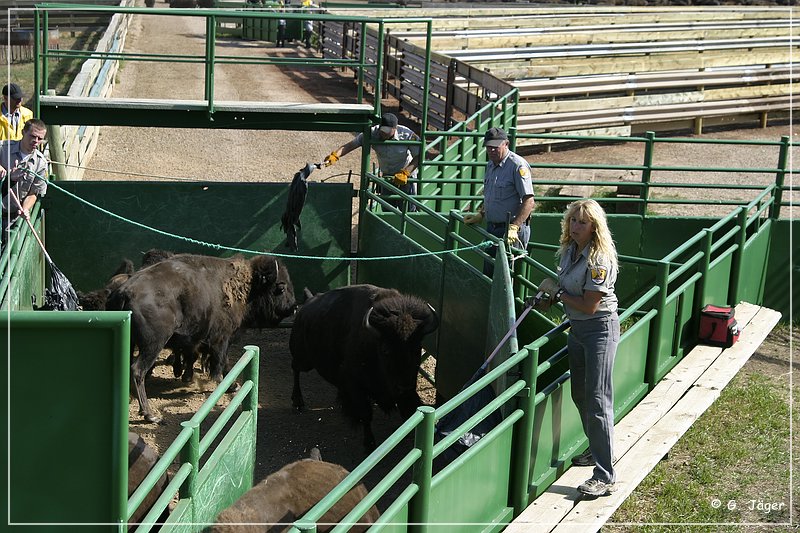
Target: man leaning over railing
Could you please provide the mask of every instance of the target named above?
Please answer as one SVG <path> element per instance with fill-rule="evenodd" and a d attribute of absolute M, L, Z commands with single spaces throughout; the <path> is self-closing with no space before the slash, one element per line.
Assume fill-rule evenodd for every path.
<path fill-rule="evenodd" d="M 46 136 L 46 124 L 38 119 L 31 119 L 25 123 L 20 141 L 0 141 L 0 179 L 2 179 L 2 245 L 4 249 L 10 228 L 22 214 L 29 215 L 38 197 L 46 194 L 48 169 L 47 160 L 40 148 Z M 9 193 L 9 187 L 14 191 L 18 202 Z"/>

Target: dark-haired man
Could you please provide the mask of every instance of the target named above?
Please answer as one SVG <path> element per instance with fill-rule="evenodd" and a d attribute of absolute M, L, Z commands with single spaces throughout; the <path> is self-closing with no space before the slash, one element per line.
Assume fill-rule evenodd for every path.
<path fill-rule="evenodd" d="M 38 198 L 45 195 L 47 188 L 48 167 L 46 157 L 39 148 L 46 136 L 46 125 L 42 120 L 32 119 L 26 122 L 22 132 L 22 138 L 17 141 L 13 140 L 0 142 L 0 179 L 2 179 L 2 236 L 5 243 L 7 231 L 20 215 L 28 216 Z M 10 194 L 9 189 L 13 191 L 16 199 Z"/>

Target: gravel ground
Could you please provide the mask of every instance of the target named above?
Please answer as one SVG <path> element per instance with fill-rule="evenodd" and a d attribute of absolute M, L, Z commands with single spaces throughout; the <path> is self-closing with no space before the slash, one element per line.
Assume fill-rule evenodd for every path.
<path fill-rule="evenodd" d="M 207 130 L 105 127 L 84 179 L 109 180 L 143 179 L 135 175 L 217 181 L 288 181 L 304 164 L 322 160 L 331 150 L 353 138 L 346 133 L 239 130 Z M 312 373 L 304 377 L 304 391 L 310 410 L 303 414 L 294 413 L 290 403 L 291 377 L 286 330 L 247 332 L 231 346 L 231 354 L 239 354 L 244 344 L 258 344 L 262 350 L 259 434 L 255 479 L 260 480 L 286 463 L 306 456 L 313 445 L 321 449 L 323 458 L 351 469 L 362 460 L 361 431 L 348 426 L 336 404 L 333 388 Z M 271 66 L 245 66 L 219 65 L 215 72 L 216 99 L 300 102 L 355 102 L 353 78 L 332 72 L 291 71 Z M 178 423 L 190 417 L 214 386 L 201 375 L 189 386 L 173 379 L 169 368 L 161 364 L 147 387 L 154 407 L 166 417 L 163 425 L 142 423 L 135 402 L 131 406 L 131 429 L 140 433 L 154 448 L 163 450 L 180 430 Z M 202 69 L 199 65 L 126 62 L 119 75 L 114 97 L 202 99 Z M 155 53 L 179 50 L 183 53 L 203 54 L 203 19 L 186 17 L 139 17 L 133 22 L 125 50 Z M 655 164 L 691 165 L 712 164 L 739 167 L 774 167 L 778 151 L 736 147 L 707 148 L 702 151 L 688 150 L 686 146 L 668 144 L 657 148 Z M 531 163 L 572 163 L 639 164 L 642 160 L 641 148 L 620 145 L 545 152 L 529 156 Z M 220 40 L 220 50 L 232 54 L 302 56 L 308 52 L 299 48 L 273 48 L 268 43 Z M 787 125 L 768 128 L 711 133 L 703 137 L 777 139 L 792 133 Z M 314 179 L 346 180 L 347 171 L 357 171 L 361 160 L 356 153 L 331 168 L 316 171 Z M 746 185 L 771 183 L 774 178 L 745 174 L 716 174 L 720 182 Z M 398 415 L 375 414 L 376 438 L 384 439 L 401 422 Z M 541 179 L 574 179 L 577 175 L 567 170 L 541 170 L 535 173 Z M 675 183 L 692 180 L 692 176 L 683 172 L 652 178 Z M 606 181 L 632 177 L 619 172 L 597 172 L 594 179 Z M 382 467 L 365 480 L 371 488 L 387 470 Z M 656 208 L 659 213 L 687 214 L 684 207 Z M 666 198 L 686 194 L 672 188 L 658 192 Z M 713 193 L 722 197 L 737 196 L 733 190 Z M 725 214 L 731 208 L 719 208 Z M 424 393 L 430 398 L 430 387 Z"/>

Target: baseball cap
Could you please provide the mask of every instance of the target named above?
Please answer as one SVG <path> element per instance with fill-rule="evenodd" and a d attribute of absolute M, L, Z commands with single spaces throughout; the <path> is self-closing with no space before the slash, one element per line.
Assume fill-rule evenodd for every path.
<path fill-rule="evenodd" d="M 384 113 L 381 118 L 381 125 L 379 129 L 382 133 L 390 134 L 394 128 L 396 128 L 398 124 L 398 120 L 395 114 L 389 113 Z"/>
<path fill-rule="evenodd" d="M 484 138 L 484 146 L 497 147 L 504 143 L 503 142 L 508 140 L 508 137 L 505 131 L 501 128 L 493 127 L 486 131 Z"/>
<path fill-rule="evenodd" d="M 3 96 L 7 96 L 12 99 L 17 100 L 21 100 L 25 97 L 20 87 L 14 83 L 3 86 L 2 92 Z"/>

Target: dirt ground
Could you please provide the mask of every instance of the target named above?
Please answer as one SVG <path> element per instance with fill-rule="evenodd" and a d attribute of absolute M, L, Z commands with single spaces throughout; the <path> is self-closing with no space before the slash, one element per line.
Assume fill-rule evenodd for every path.
<path fill-rule="evenodd" d="M 347 133 L 302 132 L 246 130 L 196 130 L 106 127 L 102 131 L 99 144 L 83 179 L 121 180 L 169 178 L 228 181 L 289 181 L 294 173 L 308 162 L 320 161 L 331 151 L 351 138 Z M 307 411 L 299 414 L 291 407 L 291 372 L 287 329 L 245 331 L 231 346 L 232 359 L 241 354 L 243 345 L 254 344 L 261 348 L 256 481 L 290 462 L 307 456 L 312 447 L 319 447 L 323 458 L 352 470 L 364 458 L 361 429 L 351 427 L 336 404 L 335 389 L 313 372 L 302 376 Z M 215 85 L 217 99 L 299 102 L 355 102 L 352 78 L 335 73 L 298 69 L 290 71 L 278 67 L 218 65 L 216 71 Z M 159 451 L 170 444 L 180 429 L 180 422 L 190 418 L 214 387 L 200 372 L 188 386 L 175 379 L 162 358 L 147 386 L 153 407 L 165 418 L 160 425 L 143 422 L 135 402 L 131 403 L 130 426 Z M 114 96 L 168 98 L 202 98 L 202 67 L 195 65 L 126 62 L 119 74 Z M 139 17 L 134 21 L 126 43 L 126 51 L 202 53 L 204 32 L 201 19 L 181 18 Z M 640 154 L 620 145 L 531 155 L 531 162 L 591 161 L 615 164 L 642 160 Z M 788 334 L 770 336 L 744 371 L 785 373 L 788 369 Z M 274 48 L 268 43 L 221 39 L 220 47 L 228 53 L 277 56 L 306 55 L 307 51 L 301 47 Z M 774 166 L 775 160 L 761 161 L 759 153 L 734 147 L 701 157 L 707 162 L 714 158 L 734 167 L 739 160 L 742 166 Z M 315 172 L 314 179 L 346 180 L 347 172 L 358 170 L 359 155 L 350 155 L 333 167 Z M 761 138 L 775 140 L 791 131 L 787 124 L 762 130 L 743 130 L 719 134 L 733 138 Z M 401 422 L 400 415 L 376 412 L 373 427 L 378 441 L 385 439 Z M 659 162 L 681 164 L 686 156 L 682 147 L 659 150 Z M 365 479 L 371 489 L 388 469 L 380 468 Z M 421 381 L 420 389 L 424 398 L 432 402 L 433 388 Z M 737 176 L 729 178 L 745 184 L 759 178 Z M 550 171 L 546 179 L 561 177 L 564 171 Z M 218 409 L 229 400 L 225 396 Z"/>

